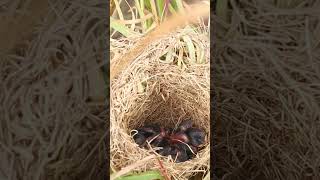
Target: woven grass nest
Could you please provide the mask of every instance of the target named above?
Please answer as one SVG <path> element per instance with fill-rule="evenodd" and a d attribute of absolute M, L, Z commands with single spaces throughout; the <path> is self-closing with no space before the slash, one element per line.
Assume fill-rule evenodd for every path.
<path fill-rule="evenodd" d="M 210 133 L 209 129 L 210 125 L 210 92 L 209 34 L 207 29 L 195 30 L 197 31 L 186 28 L 162 38 L 148 46 L 143 53 L 138 56 L 128 68 L 123 71 L 118 77 L 111 82 L 111 109 L 110 113 L 111 121 L 110 128 L 111 144 L 110 148 L 111 152 L 111 168 L 117 171 L 129 167 L 134 171 L 139 172 L 147 170 L 151 170 L 160 169 L 159 159 L 168 175 L 175 179 L 187 179 L 193 175 L 200 172 L 206 173 L 209 169 L 210 149 L 210 145 L 209 141 Z M 131 136 L 131 131 L 146 124 L 160 124 L 166 127 L 176 127 L 179 123 L 187 118 L 191 118 L 196 126 L 205 130 L 207 135 L 205 145 L 198 153 L 196 157 L 188 161 L 181 163 L 175 163 L 168 157 L 164 157 L 157 154 L 152 149 L 150 150 L 139 148 Z M 111 51 L 115 57 L 117 52 L 122 53 L 134 44 L 136 40 L 121 39 L 123 40 L 111 41 Z M 194 47 L 192 50 L 191 43 Z"/>

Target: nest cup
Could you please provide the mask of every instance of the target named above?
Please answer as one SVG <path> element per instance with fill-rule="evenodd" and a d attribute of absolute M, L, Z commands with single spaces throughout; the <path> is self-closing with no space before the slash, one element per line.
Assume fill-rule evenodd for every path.
<path fill-rule="evenodd" d="M 142 171 L 156 169 L 160 169 L 159 161 L 154 157 L 147 161 L 142 161 L 145 157 L 156 156 L 160 159 L 167 174 L 176 179 L 186 179 L 197 173 L 201 172 L 205 173 L 209 170 L 210 148 L 209 140 L 210 134 L 210 92 L 209 37 L 206 31 L 201 33 L 197 32 L 184 30 L 163 38 L 154 43 L 150 46 L 126 69 L 115 80 L 111 82 L 111 119 L 110 133 L 111 139 L 111 167 L 117 171 L 127 167 L 133 167 L 129 170 Z M 194 126 L 201 128 L 206 132 L 206 140 L 201 149 L 194 158 L 182 163 L 174 163 L 170 157 L 164 157 L 157 154 L 152 150 L 139 148 L 132 138 L 132 130 L 147 124 L 158 124 L 165 127 L 177 127 L 181 121 L 192 118 Z M 201 47 L 195 54 L 195 59 L 190 59 L 186 46 L 185 37 L 191 40 L 195 47 Z M 112 50 L 114 52 L 117 50 L 121 51 L 127 48 L 118 41 Z"/>

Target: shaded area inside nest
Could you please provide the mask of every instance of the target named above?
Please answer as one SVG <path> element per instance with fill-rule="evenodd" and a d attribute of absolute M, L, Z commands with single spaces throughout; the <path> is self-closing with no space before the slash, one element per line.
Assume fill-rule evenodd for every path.
<path fill-rule="evenodd" d="M 198 147 L 196 151 L 190 146 L 185 143 L 183 143 L 189 147 L 186 148 L 194 150 L 192 152 L 195 156 L 200 151 L 208 144 L 209 128 L 209 119 L 207 110 L 208 106 L 205 102 L 201 102 L 197 96 L 199 96 L 195 89 L 190 86 L 186 85 L 181 85 L 184 86 L 180 90 L 166 85 L 164 82 L 164 84 L 160 83 L 158 87 L 161 88 L 155 88 L 150 94 L 146 95 L 141 104 L 134 106 L 130 111 L 128 121 L 126 121 L 127 130 L 128 134 L 132 136 L 137 133 L 136 129 L 140 129 L 146 126 L 161 127 L 172 132 L 178 132 L 180 124 L 186 121 L 192 121 L 192 129 L 200 129 L 204 134 L 204 139 L 202 144 Z M 149 148 L 143 147 L 147 149 Z M 187 160 L 191 160 L 191 158 Z"/>

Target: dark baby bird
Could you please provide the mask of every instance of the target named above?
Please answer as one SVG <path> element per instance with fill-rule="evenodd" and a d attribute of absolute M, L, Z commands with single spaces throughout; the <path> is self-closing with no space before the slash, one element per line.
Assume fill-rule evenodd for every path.
<path fill-rule="evenodd" d="M 144 126 L 146 127 L 139 128 L 137 129 L 138 133 L 133 136 L 134 141 L 141 147 L 145 146 L 146 142 L 146 141 L 155 136 L 160 132 L 160 128 L 158 128 L 155 126 Z"/>
<path fill-rule="evenodd" d="M 186 151 L 184 151 L 180 144 L 181 144 L 180 142 L 179 144 L 175 144 L 171 146 L 166 146 L 162 149 L 158 151 L 159 154 L 165 156 L 171 156 L 173 160 L 174 159 L 175 159 L 177 163 L 186 161 L 190 159 Z"/>
<path fill-rule="evenodd" d="M 205 138 L 205 134 L 204 131 L 201 130 L 196 128 L 189 128 L 186 132 L 187 136 L 188 135 L 190 142 L 190 144 L 197 147 L 204 143 Z"/>
<path fill-rule="evenodd" d="M 188 129 L 192 127 L 193 124 L 191 120 L 187 120 L 183 122 L 179 125 L 178 129 L 183 132 L 184 132 Z"/>
<path fill-rule="evenodd" d="M 152 147 L 163 147 L 156 151 L 159 155 L 166 156 L 171 156 L 173 160 L 174 158 L 176 163 L 184 162 L 188 160 L 193 158 L 198 151 L 200 146 L 204 143 L 205 137 L 205 133 L 203 130 L 193 127 L 192 128 L 193 124 L 191 120 L 186 120 L 181 123 L 175 131 L 170 128 L 165 128 L 157 125 L 145 126 L 137 129 L 138 133 L 133 136 L 134 141 L 141 147 L 148 148 L 146 141 L 148 141 Z"/>

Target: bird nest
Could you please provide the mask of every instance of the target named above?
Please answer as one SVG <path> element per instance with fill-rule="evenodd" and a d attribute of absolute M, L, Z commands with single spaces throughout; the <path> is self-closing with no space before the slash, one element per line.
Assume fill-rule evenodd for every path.
<path fill-rule="evenodd" d="M 126 171 L 134 171 L 141 172 L 147 170 L 160 170 L 165 172 L 174 179 L 186 179 L 200 172 L 206 173 L 209 169 L 210 147 L 209 139 L 210 135 L 210 93 L 209 36 L 207 31 L 202 30 L 196 31 L 189 29 L 185 29 L 162 38 L 145 49 L 145 51 L 126 69 L 116 79 L 111 82 L 111 105 L 110 114 L 111 120 L 110 129 L 111 143 L 110 147 L 111 157 L 111 168 L 116 171 L 124 170 L 126 168 L 130 168 Z M 184 119 L 192 119 L 195 126 L 205 130 L 206 136 L 204 145 L 193 159 L 180 163 L 176 163 L 169 157 L 160 156 L 152 149 L 147 149 L 139 148 L 131 136 L 131 131 L 146 124 L 158 124 L 165 127 L 176 128 Z M 111 52 L 122 52 L 134 43 L 131 40 L 119 41 L 111 42 Z M 191 43 L 194 48 L 190 47 Z"/>

